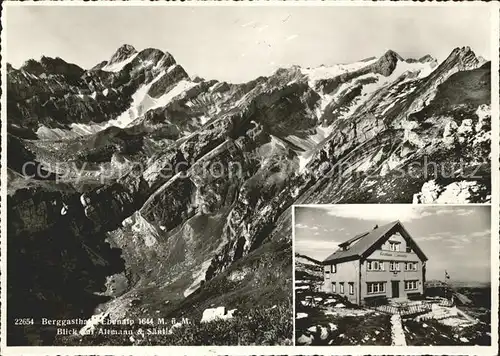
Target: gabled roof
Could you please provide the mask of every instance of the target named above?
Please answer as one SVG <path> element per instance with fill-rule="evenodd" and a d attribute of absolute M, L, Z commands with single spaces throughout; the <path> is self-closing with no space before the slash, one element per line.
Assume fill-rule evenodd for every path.
<path fill-rule="evenodd" d="M 359 234 L 355 236 L 349 240 L 346 241 L 340 244 L 339 243 L 339 247 L 347 246 L 358 240 L 363 237 L 369 234 L 369 232 L 365 232 L 360 234 Z"/>
<path fill-rule="evenodd" d="M 382 226 L 374 228 L 373 230 L 360 234 L 340 244 L 339 247 L 347 246 L 353 244 L 349 249 L 345 250 L 339 249 L 326 258 L 322 263 L 331 262 L 343 262 L 343 261 L 359 259 L 367 256 L 373 252 L 378 246 L 378 242 L 388 235 L 394 232 L 394 230 L 399 230 L 404 238 L 411 241 L 411 247 L 415 252 L 424 262 L 428 259 L 411 237 L 399 220 Z"/>

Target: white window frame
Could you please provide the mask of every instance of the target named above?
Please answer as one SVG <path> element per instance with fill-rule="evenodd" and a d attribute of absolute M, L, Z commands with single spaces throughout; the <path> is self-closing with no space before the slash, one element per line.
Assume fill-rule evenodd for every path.
<path fill-rule="evenodd" d="M 401 243 L 390 241 L 389 242 L 389 247 L 390 251 L 396 252 L 400 252 L 400 247 Z"/>
<path fill-rule="evenodd" d="M 339 282 L 339 292 L 340 294 L 344 294 L 344 282 Z"/>
<path fill-rule="evenodd" d="M 332 282 L 332 293 L 336 293 L 336 282 Z"/>
<path fill-rule="evenodd" d="M 386 282 L 367 282 L 367 294 L 375 294 L 384 293 L 387 291 L 386 290 L 385 286 Z"/>
<path fill-rule="evenodd" d="M 405 290 L 418 290 L 418 280 L 406 280 L 405 283 Z"/>
<path fill-rule="evenodd" d="M 372 260 L 368 261 L 367 262 L 367 271 L 383 271 L 385 270 L 384 261 Z M 378 266 L 376 269 L 375 266 Z"/>
<path fill-rule="evenodd" d="M 336 273 L 336 264 L 332 264 L 330 268 L 332 273 Z"/>
<path fill-rule="evenodd" d="M 418 269 L 418 263 L 416 262 L 406 262 L 405 266 L 405 270 L 408 271 L 417 271 Z M 409 267 L 412 266 L 411 268 Z"/>
<path fill-rule="evenodd" d="M 353 282 L 349 282 L 348 285 L 349 290 L 349 294 L 352 295 L 354 294 L 354 284 Z"/>
<path fill-rule="evenodd" d="M 389 270 L 392 271 L 400 271 L 400 263 L 397 261 L 390 261 L 389 266 Z"/>

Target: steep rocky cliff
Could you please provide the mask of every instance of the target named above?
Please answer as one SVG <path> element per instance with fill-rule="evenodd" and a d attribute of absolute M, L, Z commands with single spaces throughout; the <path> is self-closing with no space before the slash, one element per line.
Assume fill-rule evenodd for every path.
<path fill-rule="evenodd" d="M 291 204 L 300 203 L 405 202 L 487 202 L 490 198 L 490 63 L 482 63 L 468 47 L 457 48 L 440 64 L 430 56 L 406 60 L 393 51 L 356 63 L 314 68 L 289 67 L 247 83 L 235 84 L 190 77 L 170 54 L 153 48 L 139 51 L 125 44 L 109 59 L 86 71 L 57 57 L 28 62 L 18 69 L 8 67 L 8 170 L 9 318 L 22 317 L 28 304 L 34 314 L 45 310 L 55 317 L 89 317 L 96 308 L 107 311 L 112 319 L 144 315 L 181 316 L 199 320 L 204 308 L 220 305 L 245 310 L 292 304 Z M 8 330 L 11 343 L 51 343 L 54 334 L 40 335 L 36 330 Z M 427 165 L 439 167 L 430 173 Z"/>

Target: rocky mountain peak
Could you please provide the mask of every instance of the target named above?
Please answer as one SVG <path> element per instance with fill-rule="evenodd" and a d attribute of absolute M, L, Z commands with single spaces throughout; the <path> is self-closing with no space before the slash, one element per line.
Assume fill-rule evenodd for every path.
<path fill-rule="evenodd" d="M 128 44 L 125 44 L 120 47 L 117 50 L 113 55 L 108 63 L 111 64 L 122 61 L 128 58 L 132 55 L 136 53 L 137 53 L 137 51 L 133 46 Z"/>
<path fill-rule="evenodd" d="M 59 57 L 54 58 L 50 57 L 42 56 L 39 62 L 38 61 L 31 59 L 25 62 L 21 68 L 21 70 L 25 70 L 25 71 L 35 75 L 48 74 L 61 74 L 67 76 L 78 77 L 82 75 L 85 71 L 83 69 L 76 65 L 65 61 Z"/>
<path fill-rule="evenodd" d="M 37 75 L 41 74 L 44 70 L 43 67 L 40 62 L 35 60 L 36 59 L 30 59 L 26 61 L 25 61 L 21 67 L 20 66 L 20 70 L 23 70 L 30 73 Z"/>
<path fill-rule="evenodd" d="M 447 67 L 452 66 L 456 66 L 460 70 L 468 70 L 477 68 L 480 66 L 480 62 L 473 50 L 468 46 L 463 47 L 458 47 L 454 49 L 448 57 L 443 63 L 442 65 Z"/>
<path fill-rule="evenodd" d="M 473 50 L 468 46 L 464 46 L 466 47 L 458 47 L 454 49 L 450 55 L 450 57 L 456 57 L 461 59 L 462 60 L 469 60 L 467 61 L 473 60 L 477 60 L 477 57 Z"/>
<path fill-rule="evenodd" d="M 425 55 L 417 59 L 415 58 L 407 58 L 406 57 L 405 62 L 410 63 L 420 63 L 422 64 L 429 63 L 432 68 L 436 67 L 438 65 L 438 61 L 432 56 L 428 54 Z"/>
<path fill-rule="evenodd" d="M 386 51 L 382 57 L 384 57 L 388 59 L 395 60 L 404 61 L 404 58 L 398 54 L 398 53 L 390 49 Z"/>
<path fill-rule="evenodd" d="M 392 50 L 388 50 L 385 54 L 380 57 L 373 65 L 373 71 L 382 75 L 387 76 L 391 75 L 396 67 L 398 61 L 405 61 L 399 54 Z"/>
<path fill-rule="evenodd" d="M 471 50 L 470 46 L 464 46 L 462 47 L 457 47 L 451 52 L 454 53 L 463 54 L 467 54 L 472 52 L 473 54 L 472 48 Z"/>
<path fill-rule="evenodd" d="M 96 65 L 90 69 L 92 71 L 99 70 L 106 66 L 108 62 L 104 60 L 104 61 L 101 62 Z"/>

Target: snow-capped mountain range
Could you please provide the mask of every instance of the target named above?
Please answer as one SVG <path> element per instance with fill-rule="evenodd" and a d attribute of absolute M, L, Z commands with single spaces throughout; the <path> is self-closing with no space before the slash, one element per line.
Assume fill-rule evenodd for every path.
<path fill-rule="evenodd" d="M 200 318 L 199 312 L 215 303 L 244 310 L 250 306 L 289 305 L 292 292 L 291 231 L 290 205 L 298 203 L 376 203 L 487 202 L 490 198 L 490 63 L 478 58 L 469 47 L 455 48 L 441 64 L 428 55 L 418 59 L 405 59 L 393 51 L 355 63 L 311 68 L 292 66 L 241 85 L 189 76 L 170 53 L 150 48 L 139 51 L 125 44 L 109 59 L 87 71 L 58 57 L 30 60 L 18 69 L 7 67 L 8 183 L 8 235 L 15 246 L 9 249 L 10 290 L 18 301 L 29 301 L 35 314 L 47 309 L 48 299 L 54 313 L 60 313 L 58 306 L 72 301 L 75 308 L 65 314 L 91 313 L 103 301 L 95 296 L 100 291 L 110 298 L 99 307 L 115 318 L 159 310 L 163 316 Z M 203 167 L 213 162 L 238 163 L 242 174 L 222 177 L 203 174 Z M 72 290 L 58 295 L 42 276 L 50 272 L 72 283 Z M 186 177 L 161 175 L 167 168 L 183 162 Z M 428 159 L 454 175 L 425 171 L 421 163 Z M 36 162 L 35 167 L 44 167 L 28 179 L 22 165 L 27 162 Z M 15 270 L 28 267 L 23 278 L 15 278 Z M 10 303 L 13 313 L 28 302 Z M 139 163 L 146 169 L 137 172 Z M 32 288 L 38 292 L 20 292 Z"/>

